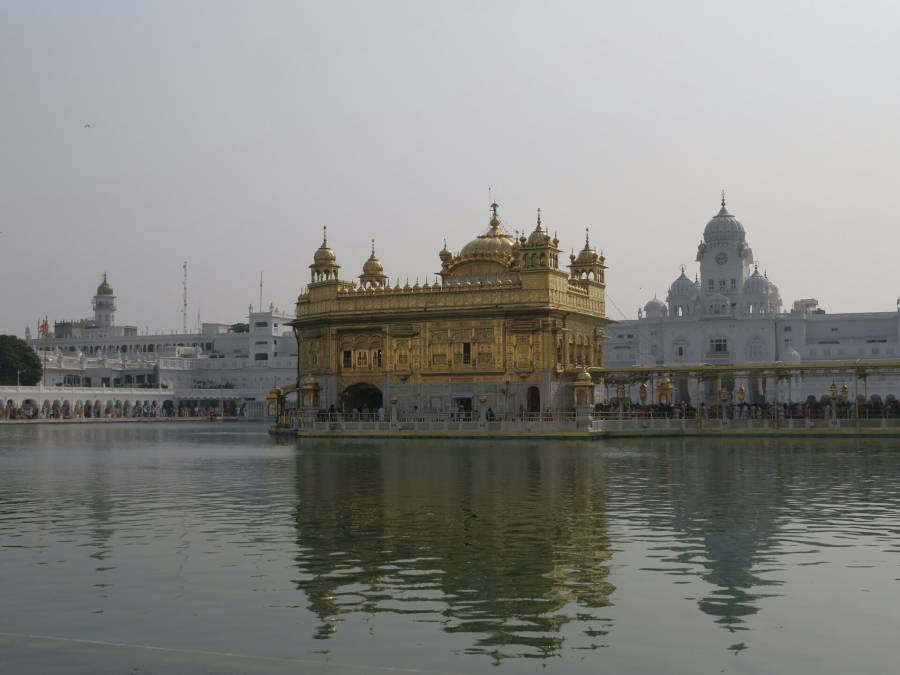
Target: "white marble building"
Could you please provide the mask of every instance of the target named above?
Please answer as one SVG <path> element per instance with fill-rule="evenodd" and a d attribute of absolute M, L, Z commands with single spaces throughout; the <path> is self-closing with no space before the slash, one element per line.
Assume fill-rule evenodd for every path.
<path fill-rule="evenodd" d="M 96 313 L 93 319 L 56 322 L 50 336 L 33 338 L 30 328 L 26 330 L 26 337 L 46 366 L 46 384 L 51 387 L 130 388 L 162 389 L 177 393 L 177 398 L 192 397 L 213 400 L 220 391 L 223 399 L 234 400 L 236 395 L 258 414 L 262 409 L 266 395 L 273 386 L 284 386 L 296 382 L 296 341 L 288 323 L 294 317 L 271 306 L 265 310 L 249 308 L 246 319 L 234 324 L 203 323 L 198 330 L 178 333 L 139 331 L 136 326 L 121 326 L 115 323 L 116 304 L 113 290 L 105 275 L 92 301 Z"/>
<path fill-rule="evenodd" d="M 897 359 L 900 354 L 900 300 L 895 311 L 827 314 L 814 298 L 797 300 L 784 312 L 778 287 L 758 268 L 743 225 L 727 210 L 723 194 L 721 209 L 707 224 L 697 251 L 700 275 L 691 280 L 683 268 L 668 290 L 664 301 L 655 296 L 638 311 L 638 319 L 621 321 L 607 328 L 605 342 L 605 365 L 609 367 L 715 364 L 788 363 Z M 900 383 L 869 377 L 867 384 L 869 393 L 900 395 Z M 802 395 L 822 396 L 823 383 L 807 378 L 801 386 Z"/>

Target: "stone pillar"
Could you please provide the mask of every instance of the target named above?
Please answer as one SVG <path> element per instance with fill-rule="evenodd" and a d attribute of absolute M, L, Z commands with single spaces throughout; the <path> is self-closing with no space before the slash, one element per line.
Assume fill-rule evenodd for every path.
<path fill-rule="evenodd" d="M 576 405 L 576 429 L 579 431 L 590 431 L 592 421 L 591 414 L 593 410 L 593 405 Z"/>
<path fill-rule="evenodd" d="M 310 423 L 315 422 L 318 414 L 318 410 L 317 406 L 304 406 L 300 408 L 299 413 L 300 418 L 306 423 Z"/>

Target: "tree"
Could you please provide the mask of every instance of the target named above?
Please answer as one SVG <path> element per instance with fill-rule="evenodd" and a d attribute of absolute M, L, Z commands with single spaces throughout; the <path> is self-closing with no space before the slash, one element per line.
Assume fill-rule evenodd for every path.
<path fill-rule="evenodd" d="M 18 383 L 27 386 L 31 386 L 40 382 L 42 377 L 42 366 L 39 357 L 27 343 L 15 336 L 9 335 L 0 335 L 0 385 L 17 385 L 17 371 L 21 371 L 18 375 Z"/>

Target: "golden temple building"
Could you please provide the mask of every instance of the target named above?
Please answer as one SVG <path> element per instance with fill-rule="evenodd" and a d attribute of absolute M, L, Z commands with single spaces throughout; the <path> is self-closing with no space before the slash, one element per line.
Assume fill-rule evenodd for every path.
<path fill-rule="evenodd" d="M 441 268 L 435 283 L 391 285 L 373 247 L 356 280 L 343 279 L 337 257 L 324 236 L 310 266 L 311 280 L 298 297 L 293 328 L 298 344 L 298 403 L 301 407 L 373 413 L 393 405 L 402 411 L 435 414 L 488 409 L 497 415 L 573 410 L 575 403 L 591 405 L 593 388 L 585 389 L 584 369 L 603 364 L 603 337 L 605 324 L 605 261 L 586 236 L 584 247 L 561 270 L 559 240 L 542 225 L 540 211 L 533 232 L 515 236 L 505 229 L 494 202 L 487 230 L 453 254 L 445 245 L 439 253 Z"/>

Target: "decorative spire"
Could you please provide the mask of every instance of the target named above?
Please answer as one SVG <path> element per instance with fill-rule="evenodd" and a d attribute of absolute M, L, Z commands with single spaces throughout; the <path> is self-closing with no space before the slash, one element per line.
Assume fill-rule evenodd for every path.
<path fill-rule="evenodd" d="M 375 240 L 373 237 L 371 240 L 371 257 L 374 258 L 375 256 Z"/>
<path fill-rule="evenodd" d="M 537 212 L 537 228 L 540 229 L 542 224 L 541 217 L 541 209 L 542 208 L 538 207 Z"/>
<path fill-rule="evenodd" d="M 491 205 L 492 216 L 490 221 L 490 225 L 492 229 L 499 227 L 500 221 L 498 214 L 498 210 L 499 206 L 495 200 Z"/>
<path fill-rule="evenodd" d="M 724 188 L 721 191 L 721 207 L 724 209 L 726 206 L 726 194 Z"/>
<path fill-rule="evenodd" d="M 586 235 L 585 238 L 585 249 L 589 249 L 590 248 L 589 235 L 589 228 L 586 227 L 585 230 Z"/>
<path fill-rule="evenodd" d="M 327 225 L 323 225 L 323 241 L 322 246 L 323 248 L 327 246 Z"/>
<path fill-rule="evenodd" d="M 685 273 L 685 265 L 683 264 L 681 264 L 681 274 L 684 275 Z"/>

